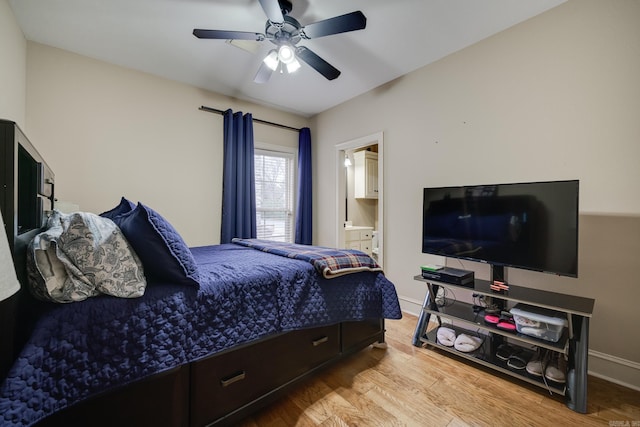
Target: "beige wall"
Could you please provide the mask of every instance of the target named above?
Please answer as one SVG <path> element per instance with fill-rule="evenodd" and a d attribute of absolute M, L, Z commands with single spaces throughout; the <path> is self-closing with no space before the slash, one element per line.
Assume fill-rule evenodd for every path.
<path fill-rule="evenodd" d="M 591 325 L 592 370 L 640 388 L 638 339 L 624 339 L 624 334 L 640 323 L 636 302 L 640 299 L 640 282 L 633 268 L 640 254 L 639 142 L 640 76 L 640 1 L 571 0 L 557 8 L 317 116 L 311 121 L 314 147 L 314 235 L 316 244 L 334 245 L 336 225 L 335 145 L 384 130 L 385 148 L 385 271 L 397 286 L 404 308 L 415 311 L 424 296 L 424 286 L 411 280 L 419 265 L 433 260 L 420 253 L 421 189 L 427 186 L 576 178 L 581 180 L 580 278 L 572 279 L 516 270 L 508 271 L 510 282 L 597 298 L 596 309 Z M 5 0 L 0 0 L 0 48 L 12 51 L 17 62 L 0 61 L 0 75 L 8 77 L 9 101 L 0 101 L 0 113 L 13 115 L 56 172 L 59 199 L 80 203 L 81 209 L 98 212 L 112 207 L 121 195 L 145 202 L 167 217 L 192 246 L 219 242 L 221 182 L 222 117 L 198 111 L 200 105 L 253 112 L 256 117 L 298 127 L 310 124 L 305 118 L 272 110 L 40 45 L 23 41 Z M 256 140 L 268 143 L 296 144 L 290 132 L 256 125 Z M 465 263 L 483 278 L 489 273 L 486 267 Z M 630 367 L 626 372 L 611 368 L 610 358 Z"/>
<path fill-rule="evenodd" d="M 7 0 L 0 0 L 0 119 L 15 121 L 21 128 L 25 129 L 26 71 L 26 61 L 27 43 L 19 27 Z"/>
<path fill-rule="evenodd" d="M 231 108 L 235 111 L 251 112 L 254 117 L 295 127 L 308 126 L 308 119 L 240 101 L 136 71 L 109 64 L 29 41 L 27 52 L 27 135 L 56 173 L 58 199 L 79 204 L 81 210 L 99 213 L 116 205 L 122 195 L 133 201 L 140 201 L 156 210 L 172 223 L 190 246 L 218 243 L 220 234 L 220 209 L 222 186 L 222 145 L 223 123 L 222 116 L 197 110 L 203 105 L 223 110 Z M 256 141 L 297 147 L 298 133 L 256 123 L 254 132 Z"/>
<path fill-rule="evenodd" d="M 412 280 L 422 263 L 444 261 L 420 254 L 422 187 L 435 186 L 563 179 L 581 179 L 580 278 L 574 279 L 511 269 L 508 273 L 510 282 L 597 299 L 592 324 L 590 349 L 628 361 L 635 378 L 617 372 L 618 380 L 640 386 L 640 341 L 612 331 L 634 328 L 640 324 L 640 280 L 635 270 L 640 254 L 640 166 L 640 80 L 640 1 L 571 0 L 561 6 L 314 117 L 317 181 L 324 184 L 316 187 L 316 228 L 317 244 L 333 246 L 335 233 L 335 144 L 380 131 L 384 131 L 385 272 L 396 285 L 405 309 L 416 312 L 425 294 L 424 286 Z M 488 267 L 465 262 L 464 267 L 478 270 L 478 276 L 488 278 Z M 618 222 L 628 225 L 623 232 Z M 451 266 L 461 265 L 450 259 Z"/>

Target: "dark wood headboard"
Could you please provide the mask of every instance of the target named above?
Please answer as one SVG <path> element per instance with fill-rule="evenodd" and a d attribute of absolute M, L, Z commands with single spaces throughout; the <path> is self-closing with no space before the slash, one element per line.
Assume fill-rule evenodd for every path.
<path fill-rule="evenodd" d="M 0 369 L 0 379 L 4 378 L 23 344 L 34 320 L 31 315 L 34 302 L 26 287 L 26 250 L 29 243 L 45 224 L 48 215 L 54 207 L 55 193 L 55 177 L 52 171 L 42 157 L 14 122 L 4 120 L 0 121 L 0 204 L 4 225 L 18 278 L 22 286 L 19 292 L 0 303 Z"/>

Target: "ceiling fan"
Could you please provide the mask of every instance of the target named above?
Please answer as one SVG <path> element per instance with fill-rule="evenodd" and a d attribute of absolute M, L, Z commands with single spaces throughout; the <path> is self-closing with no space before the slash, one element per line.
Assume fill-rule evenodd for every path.
<path fill-rule="evenodd" d="M 251 32 L 199 29 L 192 30 L 195 37 L 202 39 L 248 40 L 262 41 L 269 40 L 277 47 L 271 50 L 262 62 L 254 79 L 255 83 L 267 83 L 273 72 L 279 69 L 281 73 L 286 68 L 287 72 L 292 73 L 301 67 L 298 59 L 306 63 L 330 81 L 340 76 L 340 71 L 305 46 L 296 46 L 303 39 L 307 40 L 366 28 L 366 18 L 361 11 L 357 11 L 327 19 L 303 26 L 295 19 L 289 15 L 292 9 L 292 3 L 287 0 L 258 0 L 267 17 L 264 34 Z"/>

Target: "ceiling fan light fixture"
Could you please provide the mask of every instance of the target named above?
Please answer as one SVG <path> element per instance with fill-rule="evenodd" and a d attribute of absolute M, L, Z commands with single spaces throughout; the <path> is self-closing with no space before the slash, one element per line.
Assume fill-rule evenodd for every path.
<path fill-rule="evenodd" d="M 291 46 L 287 44 L 282 44 L 284 45 L 281 45 L 278 51 L 278 57 L 280 61 L 287 65 L 291 63 L 296 60 L 294 50 Z"/>
<path fill-rule="evenodd" d="M 278 58 L 278 54 L 275 50 L 271 50 L 268 54 L 263 60 L 263 61 L 271 70 L 275 71 L 278 66 L 279 61 Z"/>
<path fill-rule="evenodd" d="M 300 61 L 304 62 L 328 80 L 334 80 L 340 75 L 340 71 L 307 47 L 297 45 L 302 40 L 307 40 L 365 29 L 367 18 L 361 11 L 357 11 L 314 22 L 303 26 L 299 21 L 291 16 L 292 0 L 258 0 L 267 18 L 264 28 L 264 33 L 244 31 L 234 31 L 194 28 L 193 35 L 199 39 L 222 39 L 233 45 L 252 52 L 256 49 L 255 42 L 270 41 L 274 46 L 263 60 L 254 79 L 255 83 L 266 83 L 273 72 L 282 73 L 294 73 L 301 67 Z"/>
<path fill-rule="evenodd" d="M 295 58 L 292 61 L 287 64 L 287 69 L 288 73 L 293 73 L 298 70 L 301 66 L 300 62 Z"/>

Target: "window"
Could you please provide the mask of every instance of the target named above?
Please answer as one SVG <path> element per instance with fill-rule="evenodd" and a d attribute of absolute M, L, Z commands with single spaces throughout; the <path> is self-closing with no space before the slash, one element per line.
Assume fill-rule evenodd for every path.
<path fill-rule="evenodd" d="M 255 157 L 256 210 L 257 238 L 286 242 L 293 242 L 295 230 L 294 225 L 294 214 L 293 210 L 295 189 L 294 181 L 295 159 L 295 152 L 274 151 L 256 148 L 254 153 Z"/>

